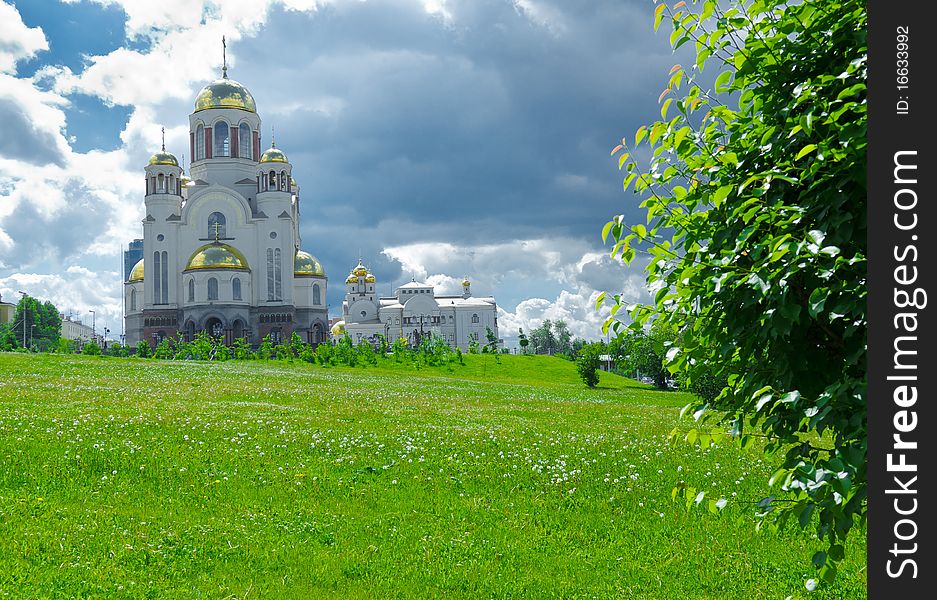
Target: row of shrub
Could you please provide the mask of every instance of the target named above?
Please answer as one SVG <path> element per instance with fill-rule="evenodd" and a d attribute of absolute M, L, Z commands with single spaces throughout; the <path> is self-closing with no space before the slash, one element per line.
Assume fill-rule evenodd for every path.
<path fill-rule="evenodd" d="M 335 344 L 323 343 L 316 346 L 306 343 L 295 332 L 287 343 L 274 343 L 268 335 L 255 350 L 244 338 L 235 339 L 231 346 L 201 331 L 190 342 L 182 338 L 165 338 L 154 348 L 144 340 L 135 347 L 128 347 L 112 341 L 103 349 L 93 342 L 87 343 L 80 349 L 73 343 L 61 343 L 56 352 L 171 360 L 196 360 L 217 361 L 240 360 L 279 360 L 291 362 L 297 360 L 324 366 L 356 366 L 377 365 L 379 361 L 409 362 L 417 366 L 438 366 L 464 363 L 462 349 L 453 349 L 440 335 L 425 336 L 418 346 L 412 347 L 406 339 L 399 338 L 392 345 L 382 336 L 378 336 L 376 342 L 355 345 L 347 334 Z M 469 345 L 469 353 L 494 353 L 496 362 L 500 362 L 496 350 L 489 345 L 482 346 L 475 342 Z"/>

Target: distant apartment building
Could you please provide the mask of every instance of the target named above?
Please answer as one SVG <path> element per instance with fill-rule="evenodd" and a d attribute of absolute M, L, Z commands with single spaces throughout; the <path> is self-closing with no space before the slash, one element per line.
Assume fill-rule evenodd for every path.
<path fill-rule="evenodd" d="M 16 305 L 3 301 L 0 295 L 0 324 L 7 324 L 12 323 L 15 315 Z"/>
<path fill-rule="evenodd" d="M 95 335 L 92 327 L 82 323 L 81 319 L 75 319 L 68 315 L 61 315 L 61 329 L 60 334 L 63 338 L 77 341 L 81 344 L 88 342 L 95 338 L 99 345 L 104 341 L 100 334 Z"/>

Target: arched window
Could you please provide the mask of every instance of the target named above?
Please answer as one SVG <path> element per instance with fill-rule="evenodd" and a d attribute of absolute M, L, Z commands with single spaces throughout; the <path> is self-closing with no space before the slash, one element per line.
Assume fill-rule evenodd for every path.
<path fill-rule="evenodd" d="M 285 171 L 281 171 L 279 181 L 279 189 L 282 191 L 287 191 L 287 177 Z"/>
<path fill-rule="evenodd" d="M 166 189 L 164 176 L 161 172 L 157 177 L 157 193 L 165 193 Z"/>
<path fill-rule="evenodd" d="M 188 281 L 188 302 L 195 302 L 195 282 L 193 278 Z"/>
<path fill-rule="evenodd" d="M 282 284 L 281 271 L 282 273 L 281 264 L 281 250 L 277 247 L 274 252 L 275 257 L 274 260 L 275 286 L 275 300 L 282 300 Z"/>
<path fill-rule="evenodd" d="M 268 248 L 266 252 L 266 261 L 267 283 L 267 301 L 274 301 L 274 282 L 273 259 L 273 249 Z"/>
<path fill-rule="evenodd" d="M 216 278 L 213 277 L 208 279 L 208 301 L 218 300 L 218 282 Z"/>
<path fill-rule="evenodd" d="M 274 171 L 270 171 L 268 181 L 269 179 L 269 188 L 271 189 L 275 189 L 276 185 L 276 175 Z"/>
<path fill-rule="evenodd" d="M 161 256 L 159 250 L 154 253 L 154 275 L 153 279 L 154 283 L 154 298 L 153 300 L 154 304 L 161 304 L 161 279 L 160 275 L 161 269 Z"/>
<path fill-rule="evenodd" d="M 471 321 L 474 325 L 475 324 L 479 323 L 479 317 L 477 314 L 473 314 Z"/>
<path fill-rule="evenodd" d="M 216 236 L 216 232 L 218 238 L 226 238 L 226 219 L 222 212 L 213 212 L 208 217 L 208 237 L 214 239 Z"/>
<path fill-rule="evenodd" d="M 239 157 L 248 159 L 252 158 L 251 145 L 251 133 L 250 128 L 247 123 L 241 123 L 239 127 L 238 143 L 239 147 Z"/>
<path fill-rule="evenodd" d="M 161 298 L 163 304 L 168 304 L 168 252 L 164 250 L 161 254 L 161 271 L 160 271 L 162 282 L 162 289 Z"/>
<path fill-rule="evenodd" d="M 196 129 L 195 137 L 196 155 L 195 159 L 200 160 L 205 158 L 205 138 L 204 129 L 203 125 L 199 124 Z"/>
<path fill-rule="evenodd" d="M 236 276 L 232 281 L 232 296 L 233 300 L 242 300 L 241 283 L 240 279 Z"/>
<path fill-rule="evenodd" d="M 131 289 L 130 298 L 130 311 L 136 311 L 136 291 L 135 289 Z"/>
<path fill-rule="evenodd" d="M 226 157 L 230 155 L 229 138 L 229 128 L 226 122 L 220 121 L 214 125 L 214 144 L 213 157 Z"/>
<path fill-rule="evenodd" d="M 320 288 L 318 284 L 314 284 L 313 289 L 313 304 L 319 305 L 321 302 Z"/>

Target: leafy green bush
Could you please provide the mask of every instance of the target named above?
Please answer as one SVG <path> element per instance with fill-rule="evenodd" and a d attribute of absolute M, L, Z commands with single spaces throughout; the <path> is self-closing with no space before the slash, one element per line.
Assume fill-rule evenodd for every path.
<path fill-rule="evenodd" d="M 683 3 L 657 5 L 655 28 L 667 17 L 673 25 L 672 47 L 694 42 L 697 57 L 691 69 L 676 64 L 661 99 L 661 121 L 639 128 L 631 148 L 626 139 L 613 151 L 626 174 L 624 186 L 642 194 L 646 218 L 628 227 L 620 215 L 606 225 L 602 235 L 617 240 L 612 253 L 630 263 L 639 251 L 649 253 L 648 282 L 657 291 L 652 305 L 635 305 L 630 314 L 638 327 L 656 322 L 679 334 L 681 341 L 666 352 L 667 368 L 682 373 L 688 386 L 709 374 L 727 383 L 724 392 L 686 408 L 709 433 L 690 429 L 685 438 L 699 442 L 727 430 L 744 446 L 752 442 L 752 431 L 768 440 L 764 451 L 781 454 L 783 466 L 769 481 L 780 490 L 757 504 L 759 516 L 769 524 L 811 526 L 830 547 L 812 560 L 825 580 L 833 579 L 849 532 L 865 518 L 867 508 L 866 349 L 866 296 L 867 10 L 861 0 L 722 2 L 704 0 L 698 14 Z M 720 70 L 713 87 L 695 80 L 707 63 Z M 617 295 L 613 312 L 628 302 Z"/>
<path fill-rule="evenodd" d="M 101 356 L 101 348 L 95 341 L 91 341 L 86 343 L 82 349 L 82 354 L 90 356 Z"/>
<path fill-rule="evenodd" d="M 599 358 L 602 346 L 597 344 L 589 344 L 580 351 L 576 363 L 577 371 L 580 377 L 587 386 L 591 388 L 595 387 L 598 383 L 599 379 L 598 370 L 600 366 L 600 360 Z"/>

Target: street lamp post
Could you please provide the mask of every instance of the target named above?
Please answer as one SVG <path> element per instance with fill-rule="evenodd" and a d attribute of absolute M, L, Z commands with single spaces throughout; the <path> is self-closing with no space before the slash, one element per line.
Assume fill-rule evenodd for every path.
<path fill-rule="evenodd" d="M 30 327 L 30 346 L 31 348 L 34 343 L 34 330 L 36 326 L 36 324 L 32 324 Z"/>
<path fill-rule="evenodd" d="M 106 352 L 107 348 L 107 336 L 110 331 L 105 325 L 104 329 L 103 340 L 103 348 Z"/>
<path fill-rule="evenodd" d="M 92 315 L 92 341 L 96 342 L 97 343 L 96 339 L 95 320 L 95 310 L 89 310 L 89 311 Z"/>

